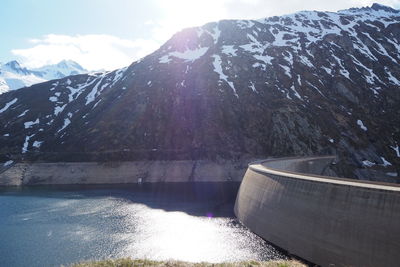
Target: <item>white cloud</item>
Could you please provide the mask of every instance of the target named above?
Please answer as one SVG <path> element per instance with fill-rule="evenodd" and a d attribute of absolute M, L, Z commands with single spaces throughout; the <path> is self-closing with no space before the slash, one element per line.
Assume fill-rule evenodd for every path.
<path fill-rule="evenodd" d="M 128 40 L 109 35 L 79 35 L 73 36 L 49 34 L 40 39 L 35 39 L 29 40 L 33 47 L 25 49 L 15 49 L 11 51 L 15 56 L 19 57 L 26 66 L 34 68 L 49 64 L 54 64 L 64 59 L 68 59 L 76 61 L 84 67 L 90 70 L 96 70 L 103 69 L 110 70 L 126 66 L 130 64 L 134 61 L 148 54 L 158 48 L 159 43 L 151 40 L 140 39 L 134 40 Z"/>
<path fill-rule="evenodd" d="M 219 20 L 229 18 L 229 14 L 227 13 L 226 4 L 233 0 L 204 0 L 200 1 L 194 0 L 171 0 L 167 1 L 163 0 L 156 0 L 159 8 L 163 10 L 164 16 L 157 21 L 157 27 L 155 30 L 155 37 L 164 38 L 164 33 L 172 34 L 184 28 L 203 25 L 205 23 Z"/>

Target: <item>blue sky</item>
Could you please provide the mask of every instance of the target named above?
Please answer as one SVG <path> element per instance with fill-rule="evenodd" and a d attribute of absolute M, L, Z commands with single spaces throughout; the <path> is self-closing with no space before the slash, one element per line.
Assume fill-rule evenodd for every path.
<path fill-rule="evenodd" d="M 207 22 L 225 19 L 253 19 L 296 12 L 302 10 L 320 10 L 334 11 L 351 7 L 368 6 L 376 2 L 400 9 L 400 0 L 337 0 L 333 1 L 313 0 L 204 0 L 200 1 L 192 0 L 67 0 L 2 0 L 0 15 L 2 22 L 0 33 L 2 37 L 0 44 L 0 62 L 6 62 L 13 59 L 17 59 L 28 67 L 38 67 L 45 64 L 52 64 L 64 59 L 71 59 L 76 61 L 91 70 L 102 69 L 112 69 L 125 66 L 156 49 L 174 33 L 182 28 L 201 25 Z"/>

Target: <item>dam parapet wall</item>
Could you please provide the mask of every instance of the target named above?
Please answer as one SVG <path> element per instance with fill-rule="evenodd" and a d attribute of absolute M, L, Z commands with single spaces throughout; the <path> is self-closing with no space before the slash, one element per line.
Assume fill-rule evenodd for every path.
<path fill-rule="evenodd" d="M 305 174 L 320 175 L 324 175 L 331 176 L 336 175 L 329 168 L 331 163 L 334 163 L 336 158 L 333 156 L 325 156 L 327 157 L 313 158 L 288 158 L 284 160 L 279 160 L 273 159 L 266 161 L 259 161 L 262 165 L 268 168 L 280 170 L 283 170 L 287 172 L 301 173 Z"/>
<path fill-rule="evenodd" d="M 331 157 L 315 157 L 313 158 L 303 158 L 279 159 L 255 162 L 249 165 L 239 190 L 235 206 L 235 214 L 242 223 L 258 235 L 292 254 L 319 265 L 324 266 L 398 266 L 400 261 L 400 188 L 397 184 L 374 183 L 319 175 L 329 169 L 329 164 L 335 159 Z"/>

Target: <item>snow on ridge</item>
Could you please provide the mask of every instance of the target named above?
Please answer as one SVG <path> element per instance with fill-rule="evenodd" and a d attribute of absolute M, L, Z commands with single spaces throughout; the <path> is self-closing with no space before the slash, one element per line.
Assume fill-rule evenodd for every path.
<path fill-rule="evenodd" d="M 91 92 L 86 96 L 86 100 L 87 100 L 85 104 L 86 105 L 87 105 L 95 100 L 95 99 L 97 95 L 96 95 L 98 91 L 98 87 L 99 87 L 104 78 L 104 76 L 99 79 L 96 79 L 92 82 L 99 80 L 95 86 L 93 87 Z"/>
<path fill-rule="evenodd" d="M 94 78 L 93 80 L 89 82 L 90 78 L 90 76 L 85 83 L 76 85 L 78 86 L 74 88 L 75 87 L 68 86 L 67 89 L 69 89 L 70 93 L 68 97 L 69 102 L 71 102 L 79 97 L 79 96 L 84 90 L 82 89 L 86 89 L 89 86 L 93 84 L 94 82 L 98 80 L 98 78 Z"/>
<path fill-rule="evenodd" d="M 353 63 L 361 67 L 369 73 L 368 75 L 364 75 L 365 79 L 369 84 L 374 85 L 375 83 L 374 78 L 382 83 L 383 83 L 379 78 L 373 71 L 373 70 L 367 67 L 363 64 L 356 58 L 352 55 L 350 55 L 352 59 Z"/>
<path fill-rule="evenodd" d="M 24 123 L 24 125 L 25 129 L 32 128 L 33 125 L 39 124 L 39 118 L 38 118 L 34 121 L 29 121 Z"/>
<path fill-rule="evenodd" d="M 374 163 L 368 160 L 364 160 L 363 159 L 362 164 L 367 167 L 372 167 L 376 165 L 376 163 Z"/>
<path fill-rule="evenodd" d="M 252 57 L 258 61 L 264 62 L 262 64 L 258 63 L 259 65 L 263 67 L 263 69 L 266 69 L 266 65 L 272 65 L 272 59 L 274 58 L 266 54 L 265 53 L 266 48 L 270 46 L 270 43 L 261 43 L 252 35 L 251 34 L 247 34 L 247 38 L 251 41 L 247 44 L 241 45 L 240 48 L 254 56 Z"/>
<path fill-rule="evenodd" d="M 203 34 L 205 32 L 203 28 L 202 27 L 198 27 L 197 29 L 196 27 L 197 38 L 200 38 Z"/>
<path fill-rule="evenodd" d="M 65 129 L 71 122 L 72 121 L 68 118 L 66 118 L 65 117 L 64 122 L 63 126 L 56 132 L 58 133 Z"/>
<path fill-rule="evenodd" d="M 100 89 L 98 88 L 102 82 L 105 77 L 109 80 L 112 80 L 113 85 L 122 78 L 123 75 L 127 68 L 127 67 L 116 70 L 112 79 L 110 78 L 109 74 L 113 72 L 99 73 L 95 73 L 91 75 L 87 78 L 86 82 L 78 84 L 74 86 L 71 86 L 72 82 L 69 78 L 66 83 L 66 87 L 69 91 L 68 98 L 68 103 L 65 104 L 61 106 L 55 106 L 54 110 L 54 114 L 56 116 L 62 112 L 68 104 L 77 99 L 86 89 L 92 85 L 97 82 L 97 83 L 92 89 L 86 97 L 86 105 L 94 101 L 97 96 L 105 87 L 109 85 L 108 83 L 104 84 Z M 57 102 L 58 98 L 61 94 L 60 92 L 56 92 L 56 93 L 48 99 L 53 102 Z"/>
<path fill-rule="evenodd" d="M 359 51 L 362 54 L 366 56 L 372 60 L 374 61 L 378 61 L 378 60 L 375 56 L 365 44 L 365 43 L 360 40 L 357 38 L 353 43 L 353 47 Z"/>
<path fill-rule="evenodd" d="M 33 147 L 40 148 L 40 147 L 43 142 L 44 141 L 34 141 L 34 143 L 32 145 Z"/>
<path fill-rule="evenodd" d="M 291 71 L 290 67 L 283 65 L 279 64 L 280 67 L 284 69 L 285 75 L 286 75 L 291 78 L 292 78 Z"/>
<path fill-rule="evenodd" d="M 234 82 L 228 81 L 228 76 L 224 74 L 222 67 L 222 61 L 220 56 L 218 55 L 213 55 L 214 60 L 213 62 L 214 70 L 218 75 L 219 73 L 219 79 L 225 81 L 232 89 L 234 93 L 234 94 L 237 98 L 239 97 L 233 83 Z"/>
<path fill-rule="evenodd" d="M 237 49 L 234 48 L 234 45 L 225 45 L 221 47 L 222 53 L 223 53 L 228 56 L 237 56 Z"/>
<path fill-rule="evenodd" d="M 31 134 L 33 135 L 27 135 L 25 138 L 25 140 L 22 148 L 22 152 L 23 154 L 29 151 L 28 150 L 29 140 L 36 134 Z"/>
<path fill-rule="evenodd" d="M 213 37 L 214 43 L 215 44 L 217 44 L 219 40 L 221 32 L 219 28 L 219 23 L 217 23 L 217 24 L 213 29 L 213 33 L 209 32 L 211 31 L 205 31 Z"/>
<path fill-rule="evenodd" d="M 384 13 L 371 9 L 367 12 L 330 12 L 308 11 L 303 11 L 287 15 L 270 17 L 257 20 L 257 22 L 264 24 L 268 29 L 270 33 L 274 36 L 273 46 L 290 46 L 296 50 L 301 50 L 298 40 L 303 36 L 305 37 L 306 45 L 320 41 L 328 34 L 342 35 L 344 30 L 353 38 L 359 41 L 356 31 L 356 26 L 362 23 L 367 23 L 371 26 L 369 22 L 378 20 L 386 26 L 392 23 L 399 23 L 393 16 L 393 13 Z M 377 43 L 381 53 L 391 57 L 385 52 L 385 48 Z M 400 10 L 397 16 L 400 17 Z M 371 55 L 370 51 L 366 52 Z"/>
<path fill-rule="evenodd" d="M 5 167 L 6 167 L 12 164 L 13 163 L 15 162 L 13 160 L 9 160 L 7 161 L 2 165 Z"/>
<path fill-rule="evenodd" d="M 300 55 L 299 54 L 300 61 L 305 65 L 311 68 L 315 68 L 315 67 L 306 56 Z"/>
<path fill-rule="evenodd" d="M 400 85 L 400 80 L 393 76 L 393 75 L 387 68 L 386 66 L 385 69 L 385 70 L 388 76 L 389 81 L 394 84 L 396 85 Z"/>
<path fill-rule="evenodd" d="M 339 14 L 348 15 L 364 16 L 380 18 L 383 17 L 389 17 L 400 16 L 400 11 L 387 6 L 375 3 L 371 7 L 357 8 L 352 8 L 338 11 Z"/>
<path fill-rule="evenodd" d="M 324 70 L 325 70 L 326 73 L 330 75 L 332 75 L 332 70 L 326 67 L 322 66 L 321 68 Z"/>
<path fill-rule="evenodd" d="M 193 50 L 191 50 L 189 49 L 183 52 L 172 52 L 169 54 L 175 57 L 183 59 L 187 61 L 193 61 L 200 58 L 201 57 L 207 52 L 209 48 L 207 47 L 204 47 Z"/>
<path fill-rule="evenodd" d="M 192 62 L 200 58 L 204 55 L 205 55 L 209 48 L 207 47 L 200 47 L 202 48 L 193 49 L 195 50 L 188 49 L 182 52 L 174 51 L 175 52 L 170 52 L 166 55 L 160 58 L 159 61 L 161 63 L 168 63 L 172 60 L 170 56 L 181 59 L 187 62 Z"/>
<path fill-rule="evenodd" d="M 173 60 L 168 56 L 170 55 L 165 55 L 160 58 L 159 59 L 159 63 L 166 64 L 167 64 Z"/>
<path fill-rule="evenodd" d="M 290 89 L 291 89 L 291 90 L 298 99 L 303 100 L 303 99 L 300 95 L 295 88 L 295 87 L 293 84 Z"/>
<path fill-rule="evenodd" d="M 398 61 L 388 54 L 387 50 L 378 42 L 373 38 L 372 38 L 370 34 L 366 32 L 362 32 L 362 34 L 366 35 L 378 48 L 379 49 L 375 49 L 378 53 L 389 58 L 396 64 L 398 64 Z"/>
<path fill-rule="evenodd" d="M 397 146 L 390 146 L 390 148 L 392 148 L 395 152 L 397 157 L 400 158 L 400 148 L 397 144 Z"/>
<path fill-rule="evenodd" d="M 237 21 L 238 28 L 239 26 L 241 29 L 245 29 L 252 28 L 254 26 L 254 22 L 250 20 L 241 20 Z"/>
<path fill-rule="evenodd" d="M 367 131 L 367 127 L 364 125 L 362 121 L 358 119 L 357 122 L 357 124 L 362 130 Z"/>
<path fill-rule="evenodd" d="M 306 81 L 307 84 L 313 88 L 321 95 L 326 98 L 328 98 L 319 90 L 320 89 L 308 81 Z"/>
<path fill-rule="evenodd" d="M 339 72 L 348 79 L 350 79 L 349 73 L 350 74 L 343 64 L 341 59 L 336 56 L 332 50 L 331 49 L 331 54 L 334 59 L 335 59 L 338 64 L 339 68 L 340 66 Z"/>
<path fill-rule="evenodd" d="M 385 167 L 390 166 L 391 166 L 393 165 L 384 158 L 385 157 L 380 157 L 383 163 L 382 165 Z"/>
<path fill-rule="evenodd" d="M 250 82 L 250 86 L 249 86 L 252 90 L 254 92 L 258 93 L 257 89 L 256 89 L 254 84 L 251 80 Z"/>
<path fill-rule="evenodd" d="M 123 76 L 123 75 L 128 68 L 129 67 L 125 67 L 120 69 L 119 69 L 115 71 L 115 74 L 111 85 L 109 86 L 114 86 Z"/>
<path fill-rule="evenodd" d="M 5 111 L 11 106 L 16 103 L 18 99 L 16 98 L 7 103 L 5 105 L 1 110 L 0 108 L 0 113 L 3 113 Z"/>
<path fill-rule="evenodd" d="M 66 104 L 62 105 L 64 106 L 56 106 L 54 109 L 54 115 L 57 116 L 58 116 L 58 114 L 62 112 L 66 106 Z"/>

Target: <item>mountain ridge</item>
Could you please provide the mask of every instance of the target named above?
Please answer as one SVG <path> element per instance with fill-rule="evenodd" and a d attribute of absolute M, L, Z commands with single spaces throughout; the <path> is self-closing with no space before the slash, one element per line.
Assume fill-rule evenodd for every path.
<path fill-rule="evenodd" d="M 76 75 L 0 95 L 0 122 L 6 126 L 0 131 L 0 154 L 36 158 L 48 160 L 52 157 L 65 160 L 96 154 L 115 159 L 169 159 L 262 157 L 325 154 L 337 154 L 340 162 L 336 168 L 338 175 L 366 179 L 377 179 L 370 173 L 383 172 L 382 181 L 399 182 L 400 104 L 400 16 L 395 12 L 389 14 L 374 6 L 358 11 L 336 12 L 304 11 L 289 15 L 258 20 L 225 20 L 183 30 L 177 33 L 156 51 L 125 68 L 106 73 Z"/>

